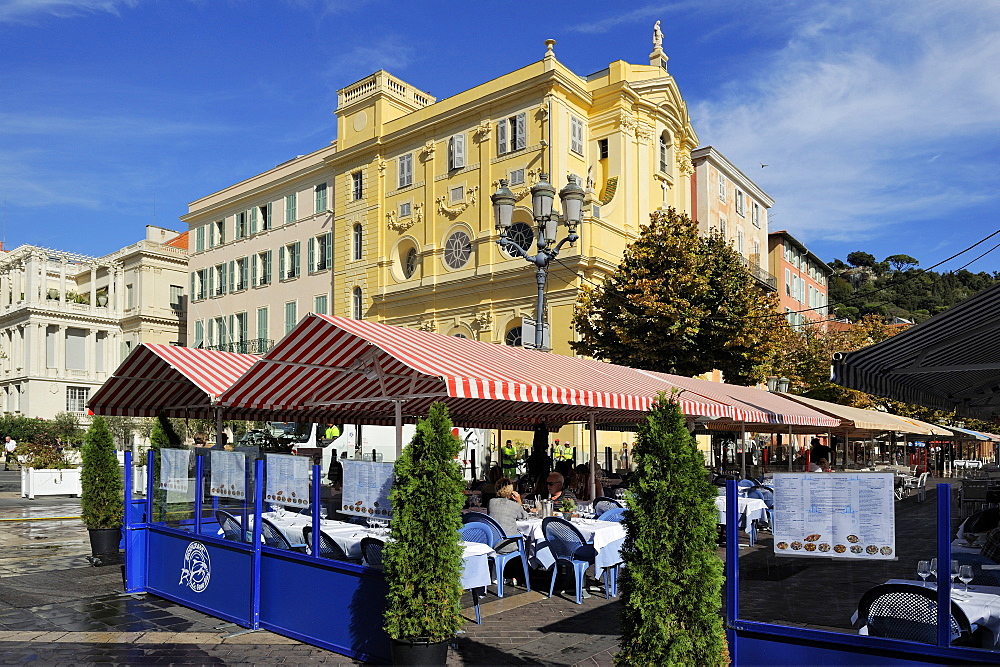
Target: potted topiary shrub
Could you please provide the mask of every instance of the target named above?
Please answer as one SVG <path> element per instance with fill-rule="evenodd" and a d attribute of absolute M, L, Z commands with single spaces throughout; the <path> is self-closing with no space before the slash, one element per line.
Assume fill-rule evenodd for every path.
<path fill-rule="evenodd" d="M 103 417 L 95 416 L 88 431 L 82 448 L 81 499 L 81 512 L 83 521 L 89 530 L 92 552 L 95 557 L 117 556 L 124 516 L 124 488 L 122 474 L 118 462 L 112 436 Z"/>
<path fill-rule="evenodd" d="M 459 630 L 464 621 L 460 613 L 462 556 L 459 532 L 461 525 L 461 510 L 464 504 L 464 482 L 456 458 L 462 444 L 452 433 L 452 424 L 444 403 L 436 403 L 431 406 L 428 416 L 418 422 L 414 437 L 395 464 L 395 479 L 390 498 L 393 514 L 391 540 L 386 544 L 383 560 L 387 588 L 386 631 L 392 641 L 393 664 L 445 664 L 449 639 Z"/>
<path fill-rule="evenodd" d="M 635 471 L 628 492 L 628 507 L 623 518 L 626 536 L 621 555 L 625 566 L 620 574 L 621 606 L 620 650 L 614 659 L 616 665 L 697 665 L 717 667 L 728 664 L 721 612 L 722 561 L 716 554 L 717 494 L 705 475 L 704 458 L 687 427 L 675 397 L 661 394 L 640 426 L 634 452 Z"/>

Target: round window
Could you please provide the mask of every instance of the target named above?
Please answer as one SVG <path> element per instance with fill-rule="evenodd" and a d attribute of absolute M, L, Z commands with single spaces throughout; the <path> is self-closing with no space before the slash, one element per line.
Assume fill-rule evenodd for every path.
<path fill-rule="evenodd" d="M 416 249 L 411 247 L 406 253 L 403 266 L 403 271 L 404 275 L 407 279 L 412 278 L 416 270 L 418 261 L 418 253 Z"/>
<path fill-rule="evenodd" d="M 528 253 L 532 252 L 532 244 L 534 240 L 534 231 L 527 223 L 519 222 L 512 225 L 508 232 L 508 237 L 515 243 Z M 505 246 L 503 249 L 504 253 L 511 257 L 515 256 L 513 252 Z"/>
<path fill-rule="evenodd" d="M 522 346 L 522 326 L 512 327 L 506 334 L 505 339 L 505 344 L 509 346 Z"/>
<path fill-rule="evenodd" d="M 456 231 L 447 239 L 444 251 L 444 259 L 447 266 L 452 269 L 459 269 L 463 267 L 467 264 L 472 253 L 472 248 L 469 236 L 463 231 Z"/>

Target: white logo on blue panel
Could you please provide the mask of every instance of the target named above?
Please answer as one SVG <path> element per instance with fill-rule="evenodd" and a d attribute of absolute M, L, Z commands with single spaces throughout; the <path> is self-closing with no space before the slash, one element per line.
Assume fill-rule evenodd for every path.
<path fill-rule="evenodd" d="M 205 545 L 199 542 L 191 542 L 185 552 L 179 585 L 187 584 L 190 589 L 197 593 L 203 592 L 208 586 L 210 578 L 210 572 L 211 568 L 209 554 Z"/>

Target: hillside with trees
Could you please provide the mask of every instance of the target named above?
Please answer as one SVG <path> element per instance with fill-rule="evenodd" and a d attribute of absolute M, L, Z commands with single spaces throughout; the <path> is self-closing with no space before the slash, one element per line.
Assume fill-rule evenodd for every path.
<path fill-rule="evenodd" d="M 828 298 L 834 316 L 856 321 L 867 315 L 876 315 L 890 321 L 896 317 L 919 323 L 953 306 L 980 291 L 1000 281 L 1000 273 L 972 272 L 962 269 L 957 271 L 941 273 L 919 269 L 919 260 L 907 255 L 892 255 L 880 261 L 868 252 L 856 251 L 847 255 L 846 262 L 837 258 L 828 264 L 835 272 L 829 281 Z"/>

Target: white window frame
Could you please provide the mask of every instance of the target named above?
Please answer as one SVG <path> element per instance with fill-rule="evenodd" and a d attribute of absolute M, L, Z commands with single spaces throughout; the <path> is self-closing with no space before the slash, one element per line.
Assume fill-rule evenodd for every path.
<path fill-rule="evenodd" d="M 87 411 L 86 404 L 89 399 L 90 387 L 66 386 L 66 412 L 77 412 L 82 413 Z"/>
<path fill-rule="evenodd" d="M 761 229 L 761 209 L 760 205 L 756 202 L 752 202 L 752 221 L 754 226 Z"/>
<path fill-rule="evenodd" d="M 497 136 L 497 142 L 498 155 L 512 153 L 526 148 L 527 142 L 527 133 L 526 112 L 521 112 L 498 121 L 497 126 L 498 131 Z"/>
<path fill-rule="evenodd" d="M 332 268 L 332 231 L 309 238 L 309 251 L 308 270 L 310 274 Z"/>
<path fill-rule="evenodd" d="M 398 157 L 398 189 L 411 186 L 413 183 L 413 153 L 408 153 Z"/>
<path fill-rule="evenodd" d="M 574 115 L 570 115 L 570 151 L 582 156 L 584 153 L 584 124 L 582 119 Z"/>
<path fill-rule="evenodd" d="M 217 297 L 225 295 L 227 290 L 228 276 L 228 269 L 226 263 L 221 263 L 212 267 L 213 279 L 209 285 L 215 285 L 211 297 Z"/>
<path fill-rule="evenodd" d="M 352 185 L 352 201 L 358 201 L 363 199 L 364 191 L 364 180 L 362 171 L 356 171 L 351 173 Z"/>
<path fill-rule="evenodd" d="M 352 291 L 352 319 L 363 319 L 363 292 L 360 286 L 355 286 Z"/>
<path fill-rule="evenodd" d="M 359 223 L 355 223 L 352 227 L 352 260 L 358 261 L 363 259 L 364 251 L 364 233 L 362 225 Z"/>
<path fill-rule="evenodd" d="M 465 200 L 465 189 L 464 184 L 454 185 L 449 187 L 449 202 L 452 203 L 461 202 Z M 460 196 L 455 197 L 456 193 Z"/>
<path fill-rule="evenodd" d="M 270 285 L 272 281 L 272 251 L 270 249 L 259 252 L 254 255 L 253 263 L 251 269 L 252 274 L 251 281 L 253 287 L 258 287 Z"/>
<path fill-rule="evenodd" d="M 407 201 L 399 203 L 398 208 L 398 217 L 403 218 L 412 217 L 412 201 Z"/>
<path fill-rule="evenodd" d="M 448 167 L 449 171 L 464 168 L 466 164 L 466 145 L 464 133 L 459 133 L 449 138 L 448 147 Z"/>
<path fill-rule="evenodd" d="M 726 177 L 719 171 L 719 199 L 722 203 L 726 201 Z"/>
<path fill-rule="evenodd" d="M 525 180 L 525 168 L 517 169 L 509 171 L 509 185 L 519 185 L 524 184 Z"/>
<path fill-rule="evenodd" d="M 737 214 L 742 217 L 745 217 L 745 204 L 744 195 L 743 191 L 737 188 L 735 192 L 735 206 Z"/>

